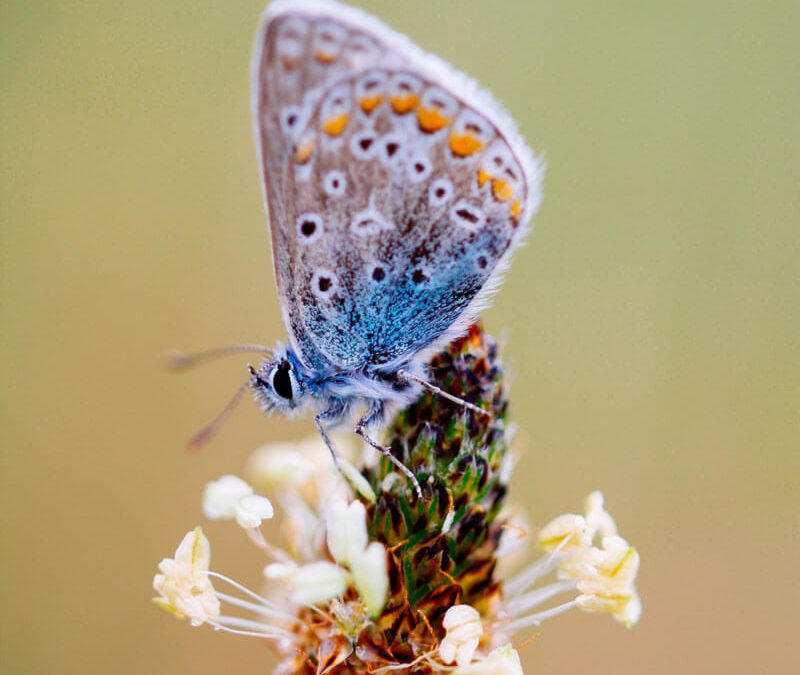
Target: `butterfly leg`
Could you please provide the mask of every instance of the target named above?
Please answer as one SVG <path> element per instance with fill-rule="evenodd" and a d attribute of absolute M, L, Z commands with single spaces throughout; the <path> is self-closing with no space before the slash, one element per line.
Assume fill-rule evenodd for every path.
<path fill-rule="evenodd" d="M 493 416 L 491 412 L 477 406 L 463 399 L 449 393 L 437 386 L 420 378 L 405 370 L 400 369 L 397 373 L 399 377 L 418 383 L 432 392 L 475 413 L 491 418 Z"/>
<path fill-rule="evenodd" d="M 367 430 L 370 425 L 381 418 L 383 414 L 383 405 L 379 402 L 373 402 L 368 410 L 357 423 L 354 430 L 357 435 L 361 438 L 369 445 L 383 454 L 402 471 L 402 472 L 412 483 L 419 498 L 423 498 L 421 487 L 416 477 L 413 472 L 391 453 L 391 448 L 380 444 L 369 436 Z"/>
<path fill-rule="evenodd" d="M 342 405 L 334 405 L 320 412 L 314 416 L 314 422 L 317 429 L 324 442 L 331 454 L 333 462 L 337 469 L 341 472 L 341 468 L 339 462 L 339 457 L 335 447 L 327 432 L 326 421 L 334 424 L 341 418 L 344 411 Z"/>

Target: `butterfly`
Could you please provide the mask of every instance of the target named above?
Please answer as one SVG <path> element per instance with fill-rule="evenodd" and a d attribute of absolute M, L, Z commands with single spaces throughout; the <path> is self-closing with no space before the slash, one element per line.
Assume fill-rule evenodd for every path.
<path fill-rule="evenodd" d="M 421 492 L 415 476 L 367 432 L 392 409 L 411 403 L 426 386 L 480 414 L 484 411 L 433 386 L 426 381 L 426 364 L 433 354 L 467 330 L 498 286 L 513 250 L 520 242 L 539 203 L 542 167 L 499 105 L 471 79 L 364 12 L 332 0 L 277 0 L 267 8 L 258 31 L 252 66 L 252 110 L 258 158 L 270 224 L 274 269 L 289 345 L 270 350 L 253 344 L 214 351 L 268 351 L 246 384 L 262 409 L 293 415 L 313 407 L 316 427 L 337 461 L 328 430 L 361 409 L 353 431 L 396 463 Z"/>

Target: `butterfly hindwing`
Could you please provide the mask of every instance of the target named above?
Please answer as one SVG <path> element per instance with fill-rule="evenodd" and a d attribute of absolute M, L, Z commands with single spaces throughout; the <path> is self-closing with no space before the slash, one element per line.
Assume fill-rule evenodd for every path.
<path fill-rule="evenodd" d="M 257 106 L 263 161 L 272 225 L 275 265 L 285 316 L 303 358 L 318 367 L 326 362 L 345 369 L 400 363 L 441 340 L 472 315 L 480 297 L 523 231 L 538 198 L 537 171 L 525 148 L 503 116 L 459 73 L 443 79 L 441 61 L 420 54 L 412 45 L 387 45 L 388 28 L 371 31 L 339 21 L 291 14 L 267 26 Z M 339 39 L 337 51 L 330 47 L 319 60 L 319 28 Z M 359 45 L 358 54 L 374 53 L 362 60 L 349 55 L 351 42 Z M 450 82 L 470 85 L 453 90 Z"/>

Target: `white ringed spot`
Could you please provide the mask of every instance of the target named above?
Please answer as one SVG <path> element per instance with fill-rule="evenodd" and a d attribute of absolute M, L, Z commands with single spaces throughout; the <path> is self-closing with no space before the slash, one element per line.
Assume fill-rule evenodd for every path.
<path fill-rule="evenodd" d="M 350 149 L 352 154 L 357 158 L 363 160 L 371 159 L 375 154 L 378 148 L 377 135 L 375 131 L 371 129 L 365 129 L 354 134 L 350 140 Z"/>
<path fill-rule="evenodd" d="M 331 270 L 322 269 L 314 273 L 311 282 L 311 290 L 319 299 L 327 300 L 335 293 L 338 288 L 338 277 Z"/>
<path fill-rule="evenodd" d="M 432 172 L 432 164 L 427 155 L 421 154 L 417 154 L 407 163 L 407 170 L 411 181 L 415 183 L 423 182 L 429 178 Z"/>
<path fill-rule="evenodd" d="M 473 231 L 477 230 L 484 225 L 486 219 L 483 211 L 476 206 L 462 199 L 455 203 L 450 210 L 450 216 L 451 222 L 468 230 Z"/>
<path fill-rule="evenodd" d="M 339 197 L 345 194 L 347 187 L 347 181 L 343 172 L 336 170 L 330 170 L 325 176 L 323 180 L 323 190 L 328 196 L 335 197 Z"/>
<path fill-rule="evenodd" d="M 299 216 L 296 221 L 296 227 L 298 238 L 301 244 L 307 245 L 315 242 L 323 235 L 323 223 L 322 218 L 319 214 L 311 213 L 306 213 Z"/>
<path fill-rule="evenodd" d="M 428 197 L 430 205 L 435 208 L 443 206 L 451 200 L 453 193 L 453 184 L 447 179 L 438 179 L 430 185 L 428 192 Z"/>
<path fill-rule="evenodd" d="M 374 235 L 386 230 L 394 229 L 394 225 L 385 219 L 383 215 L 375 208 L 369 208 L 354 215 L 351 224 L 351 231 L 360 236 L 367 236 Z"/>

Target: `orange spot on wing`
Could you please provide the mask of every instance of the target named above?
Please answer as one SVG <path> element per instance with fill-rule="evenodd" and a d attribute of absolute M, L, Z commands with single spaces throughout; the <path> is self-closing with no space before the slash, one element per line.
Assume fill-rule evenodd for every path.
<path fill-rule="evenodd" d="M 370 113 L 381 103 L 383 99 L 382 95 L 378 94 L 376 95 L 363 97 L 359 102 L 360 106 L 365 113 Z"/>
<path fill-rule="evenodd" d="M 310 159 L 314 151 L 314 141 L 308 141 L 297 148 L 297 149 L 294 155 L 294 161 L 298 164 L 306 164 Z"/>
<path fill-rule="evenodd" d="M 486 183 L 486 182 L 492 178 L 491 175 L 482 168 L 478 170 L 477 178 L 479 187 L 483 187 Z"/>
<path fill-rule="evenodd" d="M 511 213 L 513 217 L 517 218 L 521 215 L 522 211 L 522 202 L 518 199 L 512 203 L 511 208 Z"/>
<path fill-rule="evenodd" d="M 492 181 L 492 191 L 493 195 L 498 201 L 503 202 L 508 201 L 514 194 L 514 189 L 510 182 L 503 179 L 493 178 Z"/>
<path fill-rule="evenodd" d="M 455 132 L 451 134 L 449 141 L 451 152 L 458 157 L 466 157 L 473 154 L 481 149 L 484 145 L 482 141 L 469 133 L 457 134 Z"/>
<path fill-rule="evenodd" d="M 420 107 L 417 111 L 418 122 L 421 129 L 426 132 L 431 133 L 439 130 L 447 126 L 452 119 L 441 114 L 440 108 L 430 108 Z"/>
<path fill-rule="evenodd" d="M 291 70 L 296 67 L 298 62 L 296 58 L 294 58 L 287 56 L 282 56 L 281 61 L 283 65 L 286 70 Z"/>
<path fill-rule="evenodd" d="M 329 135 L 337 138 L 344 130 L 348 122 L 349 118 L 345 112 L 327 119 L 322 127 L 323 131 Z"/>
<path fill-rule="evenodd" d="M 315 54 L 315 58 L 321 63 L 325 64 L 329 64 L 335 61 L 337 57 L 336 54 L 331 53 L 323 50 L 318 50 Z"/>
<path fill-rule="evenodd" d="M 416 107 L 418 100 L 418 96 L 415 94 L 407 94 L 393 97 L 389 100 L 394 111 L 399 114 L 405 114 L 411 111 Z"/>

